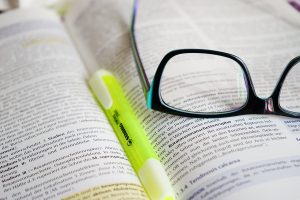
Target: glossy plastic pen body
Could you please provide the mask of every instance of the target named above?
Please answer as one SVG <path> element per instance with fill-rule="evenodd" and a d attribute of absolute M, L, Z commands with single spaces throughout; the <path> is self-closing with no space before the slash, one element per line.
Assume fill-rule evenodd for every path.
<path fill-rule="evenodd" d="M 146 135 L 145 131 L 142 127 L 139 121 L 135 115 L 131 107 L 126 99 L 121 87 L 115 77 L 109 72 L 105 70 L 98 70 L 91 78 L 89 82 L 93 92 L 100 103 L 116 134 L 118 139 L 122 146 L 131 164 L 149 196 L 153 200 L 168 200 L 175 199 L 174 193 L 172 187 L 164 169 L 152 147 Z"/>

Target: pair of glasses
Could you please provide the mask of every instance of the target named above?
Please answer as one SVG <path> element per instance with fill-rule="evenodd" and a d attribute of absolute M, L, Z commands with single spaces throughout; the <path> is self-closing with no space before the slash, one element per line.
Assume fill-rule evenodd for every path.
<path fill-rule="evenodd" d="M 135 33 L 135 22 L 139 2 L 135 1 L 132 15 L 130 31 L 131 47 L 148 108 L 166 113 L 185 117 L 204 118 L 217 118 L 248 114 L 271 114 L 291 117 L 300 118 L 300 56 L 293 58 L 288 64 L 281 75 L 273 92 L 268 98 L 260 98 L 256 95 L 250 75 L 246 65 L 239 57 L 225 52 L 205 49 L 182 49 L 174 50 L 166 54 L 161 61 L 154 76 L 152 84 L 150 85 L 138 50 Z"/>

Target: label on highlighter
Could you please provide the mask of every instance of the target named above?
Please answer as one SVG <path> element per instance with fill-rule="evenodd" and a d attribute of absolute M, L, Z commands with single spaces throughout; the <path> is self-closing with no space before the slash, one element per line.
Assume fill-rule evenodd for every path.
<path fill-rule="evenodd" d="M 124 137 L 127 142 L 127 146 L 131 146 L 133 141 L 128 134 L 124 126 L 120 121 L 119 118 L 119 114 L 117 110 L 114 110 L 113 115 L 114 122 L 116 123 L 116 124 L 120 129 L 123 134 Z"/>

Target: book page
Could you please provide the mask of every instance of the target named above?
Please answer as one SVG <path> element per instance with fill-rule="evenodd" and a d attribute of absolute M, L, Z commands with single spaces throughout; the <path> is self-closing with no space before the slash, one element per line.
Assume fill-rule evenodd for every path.
<path fill-rule="evenodd" d="M 164 166 L 176 192 L 178 199 L 299 199 L 300 192 L 297 188 L 300 181 L 299 163 L 300 159 L 300 121 L 296 119 L 269 115 L 249 115 L 218 119 L 197 119 L 172 116 L 155 111 L 147 110 L 143 93 L 140 85 L 136 68 L 132 56 L 128 32 L 129 28 L 132 2 L 101 0 L 84 0 L 67 15 L 67 25 L 72 34 L 76 36 L 88 54 L 86 61 L 93 59 L 93 64 L 88 68 L 91 73 L 101 67 L 107 68 L 117 75 L 122 84 L 127 96 L 146 130 L 150 139 Z M 147 74 L 151 81 L 158 65 L 165 54 L 174 49 L 192 48 L 211 49 L 229 52 L 242 58 L 249 68 L 257 93 L 261 97 L 268 97 L 274 88 L 277 80 L 288 62 L 296 56 L 300 55 L 300 30 L 298 26 L 292 24 L 272 13 L 270 9 L 262 9 L 260 4 L 255 4 L 240 0 L 220 1 L 203 0 L 199 1 L 178 1 L 172 0 L 162 1 L 155 0 L 151 1 L 141 1 L 137 20 L 136 33 L 138 46 Z"/>
<path fill-rule="evenodd" d="M 249 1 L 249 3 L 253 3 L 254 2 L 257 4 L 263 5 L 263 9 L 271 9 L 274 13 L 275 11 L 276 15 L 280 17 L 284 20 L 285 20 L 289 23 L 291 23 L 297 26 L 300 26 L 300 4 L 299 0 L 264 0 L 260 1 L 258 0 L 256 1 Z"/>
<path fill-rule="evenodd" d="M 92 96 L 86 82 L 88 75 L 65 29 L 58 16 L 51 11 L 34 9 L 26 9 L 9 12 L 0 16 L 0 134 L 0 200 L 39 199 L 80 199 L 84 198 L 97 199 L 124 199 L 146 199 L 145 194 L 126 157 L 111 127 Z"/>

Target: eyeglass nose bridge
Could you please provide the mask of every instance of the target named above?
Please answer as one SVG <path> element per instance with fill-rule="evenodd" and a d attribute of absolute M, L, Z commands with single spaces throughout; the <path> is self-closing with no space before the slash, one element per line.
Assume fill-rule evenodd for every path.
<path fill-rule="evenodd" d="M 274 98 L 270 97 L 264 100 L 265 105 L 264 108 L 264 114 L 270 114 L 275 113 L 274 105 L 273 100 L 273 99 Z"/>
<path fill-rule="evenodd" d="M 253 114 L 274 114 L 276 113 L 278 108 L 276 106 L 277 102 L 275 97 L 273 95 L 265 99 L 257 97 L 255 94 L 253 98 L 256 100 L 254 100 L 252 105 L 250 106 L 250 110 L 251 110 Z"/>

